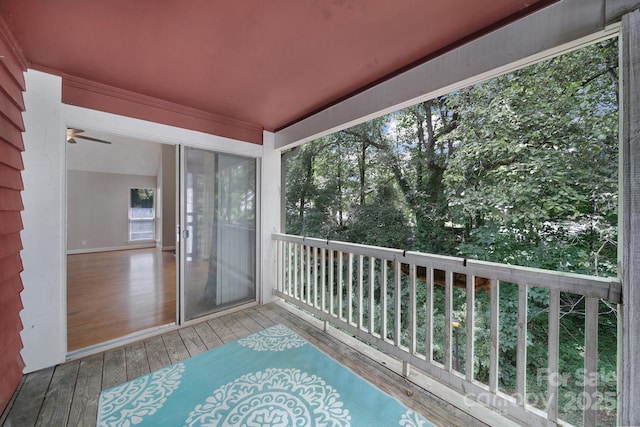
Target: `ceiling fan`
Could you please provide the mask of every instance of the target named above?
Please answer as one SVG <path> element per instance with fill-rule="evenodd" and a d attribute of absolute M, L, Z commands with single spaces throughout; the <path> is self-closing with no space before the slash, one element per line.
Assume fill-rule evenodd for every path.
<path fill-rule="evenodd" d="M 76 138 L 81 139 L 107 144 L 111 144 L 112 142 L 101 139 L 80 135 L 81 133 L 86 132 L 81 129 L 67 128 L 67 134 L 66 138 L 67 142 L 73 144 L 77 143 Z"/>

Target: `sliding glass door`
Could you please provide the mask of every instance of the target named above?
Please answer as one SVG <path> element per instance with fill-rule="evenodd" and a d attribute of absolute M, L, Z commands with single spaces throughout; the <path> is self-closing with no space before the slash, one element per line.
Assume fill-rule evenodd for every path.
<path fill-rule="evenodd" d="M 256 159 L 214 152 L 196 148 L 182 147 L 181 158 L 181 237 L 180 253 L 182 270 L 181 311 L 183 320 L 190 320 L 244 302 L 256 300 Z"/>

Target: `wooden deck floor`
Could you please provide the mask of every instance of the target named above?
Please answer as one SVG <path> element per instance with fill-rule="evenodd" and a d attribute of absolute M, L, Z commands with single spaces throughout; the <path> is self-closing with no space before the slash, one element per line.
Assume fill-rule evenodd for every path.
<path fill-rule="evenodd" d="M 420 413 L 438 425 L 483 425 L 475 419 L 414 384 L 276 304 L 269 304 L 230 314 L 119 348 L 26 375 L 15 394 L 14 398 L 0 420 L 3 426 L 10 427 L 50 426 L 92 426 L 96 425 L 98 398 L 101 390 L 132 379 L 279 323 L 290 328 L 330 356 L 382 390 L 395 397 L 408 407 Z"/>

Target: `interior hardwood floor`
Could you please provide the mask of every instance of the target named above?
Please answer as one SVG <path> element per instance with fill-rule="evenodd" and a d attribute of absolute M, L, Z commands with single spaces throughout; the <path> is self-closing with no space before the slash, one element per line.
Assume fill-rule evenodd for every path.
<path fill-rule="evenodd" d="M 468 414 L 448 404 L 438 397 L 410 382 L 386 367 L 380 364 L 276 304 L 272 303 L 229 314 L 122 347 L 32 373 L 25 376 L 3 416 L 3 426 L 9 427 L 54 426 L 92 426 L 96 425 L 99 393 L 105 389 L 246 336 L 278 323 L 285 325 L 327 354 L 385 392 L 395 397 L 408 407 L 422 414 L 437 425 L 466 426 L 484 425 Z"/>
<path fill-rule="evenodd" d="M 172 252 L 162 251 L 156 248 L 67 255 L 67 328 L 68 351 L 73 351 L 118 338 L 126 335 L 153 327 L 175 323 L 176 317 L 176 259 Z"/>

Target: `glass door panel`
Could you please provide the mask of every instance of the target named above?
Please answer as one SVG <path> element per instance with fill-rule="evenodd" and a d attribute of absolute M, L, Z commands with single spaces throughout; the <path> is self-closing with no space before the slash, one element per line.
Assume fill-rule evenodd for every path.
<path fill-rule="evenodd" d="M 184 320 L 190 320 L 243 302 L 255 300 L 256 292 L 256 159 L 214 152 L 184 146 L 183 157 L 183 199 L 181 253 L 183 270 L 183 289 L 182 293 Z"/>

